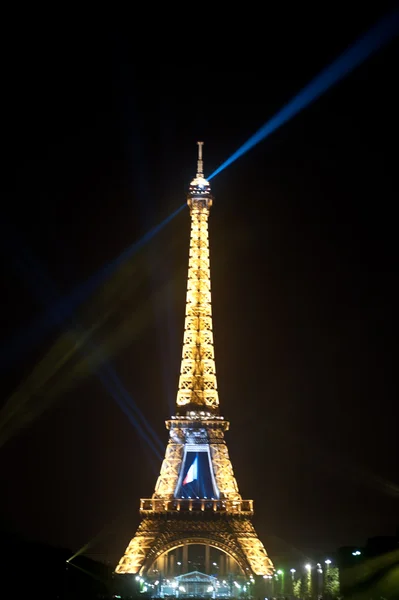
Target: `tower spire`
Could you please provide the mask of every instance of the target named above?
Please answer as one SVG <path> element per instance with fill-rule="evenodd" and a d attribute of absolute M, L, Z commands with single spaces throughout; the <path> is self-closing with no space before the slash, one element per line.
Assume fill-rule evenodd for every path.
<path fill-rule="evenodd" d="M 198 147 L 198 151 L 197 170 L 197 178 L 199 177 L 203 177 L 203 166 L 202 151 L 202 147 L 204 143 L 205 142 L 199 141 L 197 143 Z"/>
<path fill-rule="evenodd" d="M 214 355 L 213 335 L 211 303 L 211 291 L 209 261 L 208 218 L 213 199 L 211 194 L 210 183 L 203 177 L 202 142 L 197 142 L 198 148 L 197 174 L 190 184 L 187 200 L 191 216 L 191 228 L 185 321 L 182 358 L 177 399 L 177 412 L 187 411 L 217 413 L 219 406 Z"/>

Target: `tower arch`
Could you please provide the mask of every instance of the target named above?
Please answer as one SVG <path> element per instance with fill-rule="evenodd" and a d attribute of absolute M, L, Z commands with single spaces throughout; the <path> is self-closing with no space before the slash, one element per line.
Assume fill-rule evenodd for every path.
<path fill-rule="evenodd" d="M 243 576 L 250 570 L 250 566 L 242 550 L 231 540 L 225 541 L 221 535 L 217 537 L 206 537 L 203 535 L 196 536 L 192 535 L 188 537 L 183 537 L 166 542 L 162 540 L 158 547 L 156 545 L 148 554 L 146 560 L 140 571 L 140 576 L 152 571 L 150 570 L 162 556 L 181 547 L 187 546 L 200 545 L 214 548 L 234 560 Z"/>

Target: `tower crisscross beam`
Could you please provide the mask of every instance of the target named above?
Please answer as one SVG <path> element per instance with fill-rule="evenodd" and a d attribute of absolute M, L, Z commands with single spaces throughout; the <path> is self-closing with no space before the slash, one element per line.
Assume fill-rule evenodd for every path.
<path fill-rule="evenodd" d="M 212 204 L 212 198 L 208 181 L 203 177 L 202 154 L 202 142 L 199 142 L 199 157 L 196 177 L 191 183 L 187 201 L 190 208 L 191 218 L 191 228 L 186 306 L 182 359 L 177 397 L 177 406 L 202 410 L 217 412 L 219 405 L 214 354 L 212 323 L 211 296 L 209 253 L 208 222 L 209 211 Z"/>

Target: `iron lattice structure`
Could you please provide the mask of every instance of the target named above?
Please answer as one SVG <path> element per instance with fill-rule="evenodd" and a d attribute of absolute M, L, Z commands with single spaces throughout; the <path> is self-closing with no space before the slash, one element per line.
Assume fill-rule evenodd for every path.
<path fill-rule="evenodd" d="M 216 376 L 212 322 L 208 228 L 208 219 L 213 200 L 209 183 L 203 176 L 202 142 L 198 142 L 199 148 L 197 174 L 190 185 L 187 201 L 191 216 L 191 229 L 186 308 L 182 358 L 176 405 L 176 416 L 165 422 L 169 433 L 169 441 L 152 498 L 140 500 L 141 523 L 116 568 L 116 574 L 145 574 L 160 557 L 174 548 L 191 544 L 203 544 L 215 547 L 231 557 L 244 574 L 267 575 L 273 573 L 273 565 L 250 520 L 254 513 L 252 500 L 243 500 L 237 485 L 224 436 L 229 427 L 229 422 L 219 415 L 219 402 Z M 200 454 L 208 457 L 213 497 L 205 496 L 181 497 L 180 492 L 186 468 L 186 460 L 190 453 L 196 456 Z"/>
<path fill-rule="evenodd" d="M 212 199 L 209 194 L 202 202 L 196 202 L 189 196 L 189 204 L 191 211 L 191 230 L 185 324 L 181 367 L 177 397 L 177 408 L 193 406 L 197 411 L 199 406 L 203 410 L 215 412 L 219 405 L 216 377 L 212 324 L 209 254 L 208 229 L 208 217 Z"/>

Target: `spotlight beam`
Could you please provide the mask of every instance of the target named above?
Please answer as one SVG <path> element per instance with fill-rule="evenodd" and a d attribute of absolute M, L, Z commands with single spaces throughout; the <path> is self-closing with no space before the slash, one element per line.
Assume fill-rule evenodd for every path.
<path fill-rule="evenodd" d="M 341 55 L 328 67 L 324 70 L 267 122 L 206 179 L 210 180 L 267 137 L 313 102 L 357 67 L 373 53 L 385 45 L 395 37 L 399 30 L 399 9 L 383 18 L 366 34 Z"/>
<path fill-rule="evenodd" d="M 364 37 L 360 39 L 314 79 L 273 117 L 267 122 L 207 178 L 209 181 L 309 105 L 358 66 L 373 53 L 389 42 L 397 35 L 399 28 L 399 11 L 396 10 L 379 21 Z M 136 252 L 151 239 L 185 207 L 184 203 L 178 209 L 150 231 L 113 261 L 108 264 L 85 283 L 60 300 L 43 315 L 6 343 L 0 352 L 0 365 L 5 368 L 23 352 L 35 345 L 42 336 L 57 323 L 57 316 L 61 312 L 67 316 L 91 294 L 121 263 Z"/>
<path fill-rule="evenodd" d="M 101 368 L 92 364 L 91 369 L 127 416 L 140 435 L 153 451 L 158 459 L 162 461 L 162 454 L 163 446 L 157 435 L 141 411 L 135 404 L 120 380 L 115 370 L 108 362 L 106 353 L 103 353 Z M 56 298 L 60 297 L 53 283 L 38 260 L 33 257 L 32 252 L 25 248 L 17 232 L 13 231 L 13 241 L 18 240 L 18 246 L 13 248 L 17 255 L 13 255 L 14 265 L 21 276 L 28 284 L 30 290 L 38 301 L 45 307 Z M 86 356 L 90 363 L 90 356 L 99 349 L 90 341 L 90 334 L 86 331 L 76 322 L 68 322 L 64 314 L 56 312 L 55 316 L 57 325 L 67 325 L 69 332 L 76 340 L 75 348 Z M 0 427 L 4 427 L 6 421 L 13 417 L 15 411 L 7 410 L 6 415 L 0 423 Z M 88 350 L 84 350 L 87 344 Z"/>
<path fill-rule="evenodd" d="M 136 242 L 126 249 L 116 258 L 107 264 L 84 283 L 61 298 L 57 296 L 53 304 L 47 304 L 47 308 L 44 313 L 6 342 L 0 350 L 0 368 L 6 370 L 15 360 L 20 358 L 40 341 L 44 335 L 60 323 L 60 316 L 66 318 L 72 315 L 75 309 L 79 306 L 103 284 L 122 264 L 134 255 L 156 235 L 176 216 L 185 208 L 186 204 L 183 204 L 160 223 L 149 231 Z M 4 229 L 5 235 L 8 232 Z"/>

